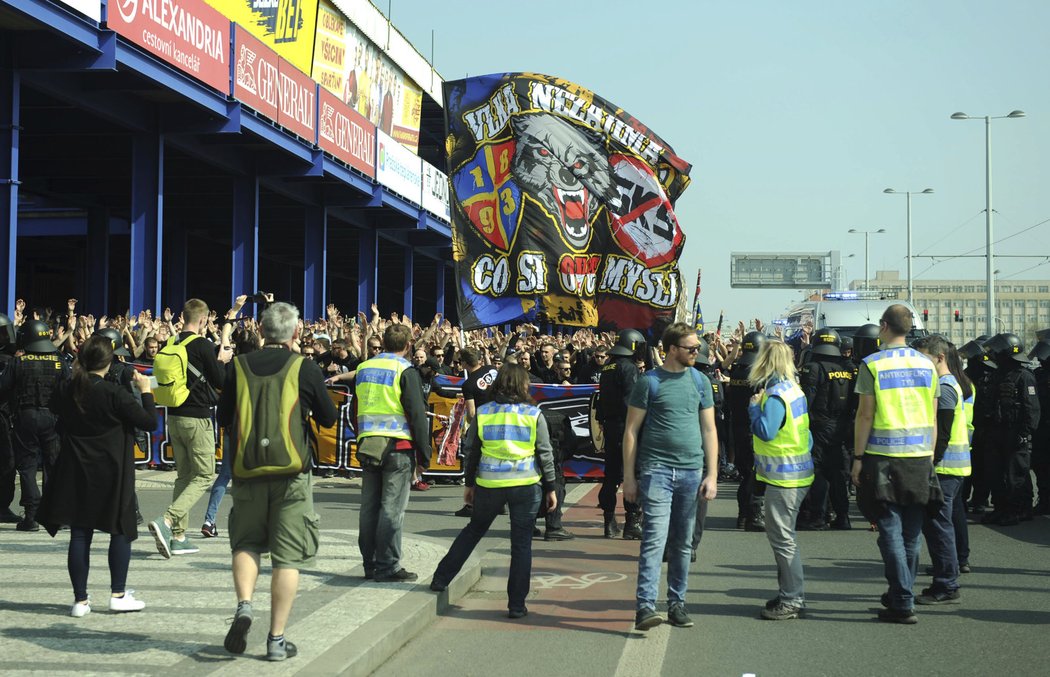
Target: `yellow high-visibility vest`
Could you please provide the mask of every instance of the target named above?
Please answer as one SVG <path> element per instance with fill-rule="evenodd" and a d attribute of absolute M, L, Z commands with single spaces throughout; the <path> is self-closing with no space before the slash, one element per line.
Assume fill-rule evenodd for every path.
<path fill-rule="evenodd" d="M 357 401 L 357 429 L 356 434 L 358 440 L 373 436 L 412 440 L 407 419 L 401 403 L 401 393 L 400 378 L 405 369 L 411 368 L 411 364 L 403 358 L 390 353 L 382 353 L 366 361 L 357 368 L 355 383 L 355 397 Z"/>
<path fill-rule="evenodd" d="M 540 482 L 540 476 L 536 466 L 535 453 L 538 420 L 541 415 L 539 407 L 527 404 L 502 404 L 490 402 L 478 408 L 476 423 L 481 446 L 481 454 L 476 481 L 479 486 L 493 488 L 532 485 Z"/>
<path fill-rule="evenodd" d="M 760 405 L 764 409 L 769 397 L 779 397 L 785 404 L 785 422 L 772 440 L 766 441 L 753 434 L 754 464 L 757 479 L 771 485 L 786 487 L 799 487 L 812 485 L 814 478 L 814 465 L 809 447 L 809 420 L 807 402 L 804 394 L 797 384 L 789 381 L 782 381 L 764 390 Z"/>
<path fill-rule="evenodd" d="M 957 397 L 950 437 L 943 458 L 935 467 L 936 472 L 943 475 L 962 476 L 969 476 L 971 472 L 970 442 L 967 418 L 961 388 L 953 375 L 949 374 L 940 377 L 939 381 L 942 388 L 949 387 L 956 391 Z"/>
<path fill-rule="evenodd" d="M 863 359 L 874 378 L 875 411 L 873 425 L 864 453 L 894 457 L 932 457 L 935 431 L 936 409 L 935 395 L 937 386 L 936 374 L 932 362 L 924 355 L 909 347 L 895 347 L 876 352 Z"/>

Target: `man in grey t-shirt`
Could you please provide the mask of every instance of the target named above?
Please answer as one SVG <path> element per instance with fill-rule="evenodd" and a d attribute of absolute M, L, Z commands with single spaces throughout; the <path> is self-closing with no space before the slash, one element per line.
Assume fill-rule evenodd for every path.
<path fill-rule="evenodd" d="M 641 502 L 644 516 L 636 600 L 636 629 L 645 631 L 662 623 L 664 619 L 655 611 L 662 556 L 666 552 L 668 559 L 668 622 L 679 627 L 693 626 L 685 608 L 685 598 L 698 496 L 704 500 L 714 500 L 717 490 L 717 461 L 718 447 L 711 386 L 707 377 L 692 368 L 701 341 L 687 323 L 674 323 L 667 328 L 662 339 L 667 358 L 662 366 L 647 373 L 635 383 L 630 395 L 623 439 L 624 475 L 623 491 L 625 500 Z M 702 469 L 706 463 L 707 474 L 701 481 Z M 703 457 L 696 441 L 702 439 Z"/>

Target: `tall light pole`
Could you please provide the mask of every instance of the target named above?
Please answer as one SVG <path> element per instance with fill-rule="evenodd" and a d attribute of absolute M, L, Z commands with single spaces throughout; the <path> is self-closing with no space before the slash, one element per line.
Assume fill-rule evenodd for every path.
<path fill-rule="evenodd" d="M 986 307 L 986 330 L 989 335 L 995 335 L 995 298 L 993 264 L 994 255 L 993 246 L 993 227 L 991 165 L 991 120 L 995 119 L 1027 117 L 1025 113 L 1019 110 L 1015 110 L 1004 116 L 971 116 L 961 112 L 956 112 L 949 117 L 954 120 L 984 119 L 986 127 L 986 280 L 987 286 Z"/>
<path fill-rule="evenodd" d="M 892 188 L 887 188 L 883 192 L 887 194 L 899 194 L 903 192 L 906 196 L 907 200 L 907 299 L 909 303 L 913 302 L 912 250 L 911 199 L 912 194 L 934 194 L 933 189 L 927 188 L 921 191 L 898 191 Z"/>
<path fill-rule="evenodd" d="M 865 245 L 864 268 L 865 290 L 870 289 L 869 278 L 869 236 L 872 234 L 881 234 L 887 232 L 883 227 L 876 230 L 866 230 L 854 229 L 850 228 L 847 233 L 856 234 L 864 234 Z"/>

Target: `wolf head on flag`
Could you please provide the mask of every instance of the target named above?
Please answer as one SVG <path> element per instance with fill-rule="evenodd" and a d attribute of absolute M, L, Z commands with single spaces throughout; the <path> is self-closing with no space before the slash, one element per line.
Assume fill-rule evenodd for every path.
<path fill-rule="evenodd" d="M 543 320 L 562 325 L 647 329 L 671 318 L 684 290 L 677 264 L 685 239 L 672 207 L 688 184 L 690 167 L 666 142 L 626 112 L 576 84 L 558 78 L 528 73 L 506 73 L 445 82 L 444 92 L 453 229 L 453 254 L 456 266 L 460 317 L 465 329 L 522 321 Z"/>

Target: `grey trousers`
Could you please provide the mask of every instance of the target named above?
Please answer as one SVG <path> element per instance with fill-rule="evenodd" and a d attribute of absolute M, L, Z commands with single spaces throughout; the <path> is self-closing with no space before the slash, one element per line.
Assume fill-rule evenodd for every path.
<path fill-rule="evenodd" d="M 414 458 L 411 452 L 388 452 L 383 459 L 381 467 L 377 470 L 367 469 L 363 471 L 359 520 L 359 548 L 362 555 L 364 571 L 380 577 L 395 574 L 401 569 L 402 541 L 402 529 L 405 512 L 408 503 Z"/>
<path fill-rule="evenodd" d="M 774 554 L 778 570 L 778 597 L 782 603 L 800 607 L 804 606 L 804 575 L 801 557 L 796 541 L 795 525 L 800 506 L 809 490 L 810 486 L 791 488 L 767 485 L 765 493 L 766 533 Z"/>

